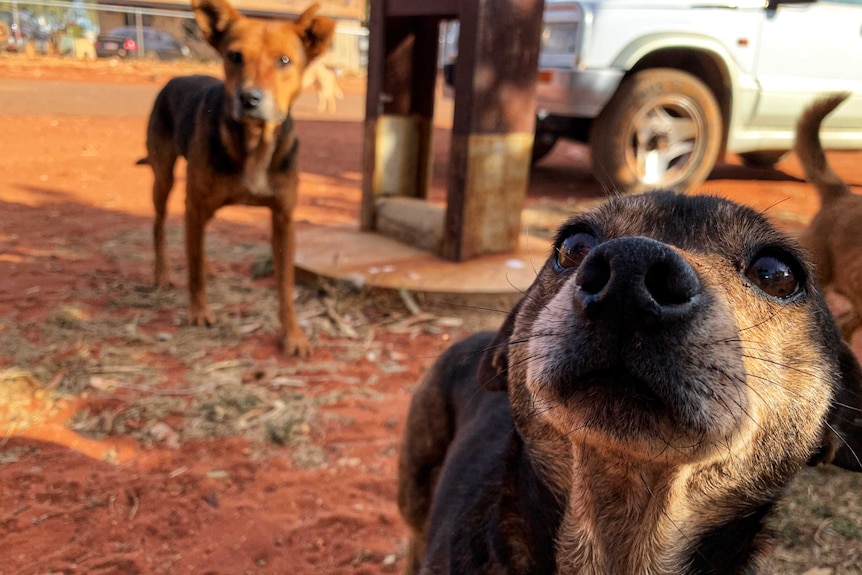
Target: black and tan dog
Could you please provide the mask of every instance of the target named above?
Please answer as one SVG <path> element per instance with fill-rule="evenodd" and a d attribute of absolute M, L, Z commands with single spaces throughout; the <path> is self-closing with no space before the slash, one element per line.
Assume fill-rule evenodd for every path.
<path fill-rule="evenodd" d="M 309 355 L 310 345 L 297 322 L 293 299 L 294 277 L 295 223 L 291 214 L 297 201 L 298 168 L 297 163 L 298 141 L 289 109 L 301 90 L 303 70 L 329 47 L 334 29 L 334 20 L 315 16 L 316 4 L 293 21 L 269 21 L 244 17 L 224 0 L 193 0 L 192 8 L 204 36 L 224 59 L 225 82 L 206 76 L 190 76 L 171 79 L 156 99 L 147 130 L 147 157 L 138 163 L 150 165 L 154 173 L 153 197 L 156 214 L 154 232 L 156 285 L 162 288 L 171 284 L 164 246 L 164 228 L 167 200 L 174 181 L 174 167 L 179 155 L 187 159 L 185 227 L 190 299 L 190 324 L 210 325 L 216 321 L 205 296 L 204 230 L 217 209 L 232 203 L 268 207 L 272 214 L 272 246 L 279 305 L 279 317 L 283 330 L 282 348 L 289 354 Z"/>
<path fill-rule="evenodd" d="M 818 100 L 808 107 L 798 122 L 795 146 L 795 150 L 808 180 L 817 189 L 821 202 L 821 207 L 799 240 L 809 250 L 813 258 L 818 279 L 823 286 L 833 289 L 851 301 L 854 310 L 838 318 L 845 339 L 849 340 L 855 330 L 862 326 L 862 250 L 862 197 L 852 193 L 849 187 L 833 170 L 824 153 L 819 136 L 820 126 L 824 119 L 850 95 L 843 93 L 829 96 Z"/>
<path fill-rule="evenodd" d="M 721 199 L 660 192 L 616 198 L 564 224 L 535 282 L 496 334 L 483 333 L 456 344 L 441 357 L 418 388 L 411 406 L 400 460 L 399 507 L 411 530 L 409 574 L 700 574 L 753 572 L 768 540 L 762 526 L 787 483 L 806 462 L 829 460 L 859 470 L 854 452 L 862 448 L 862 432 L 846 442 L 834 434 L 827 420 L 839 421 L 854 409 L 835 400 L 846 389 L 856 400 L 862 379 L 858 363 L 840 337 L 799 246 L 754 211 Z"/>

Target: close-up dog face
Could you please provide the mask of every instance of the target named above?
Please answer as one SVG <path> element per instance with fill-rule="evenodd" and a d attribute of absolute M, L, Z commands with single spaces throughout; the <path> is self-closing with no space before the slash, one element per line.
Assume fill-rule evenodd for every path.
<path fill-rule="evenodd" d="M 554 249 L 514 319 L 508 354 L 508 385 L 517 422 L 534 427 L 539 420 L 548 433 L 635 461 L 694 463 L 767 461 L 776 471 L 800 466 L 818 444 L 832 397 L 838 368 L 833 349 L 841 346 L 800 248 L 753 210 L 711 197 L 685 198 L 664 192 L 640 196 L 618 197 L 599 208 L 570 220 L 557 234 Z"/>
<path fill-rule="evenodd" d="M 280 122 L 286 118 L 293 102 L 302 90 L 301 78 L 305 67 L 329 47 L 336 23 L 329 18 L 314 16 L 319 6 L 313 5 L 294 21 L 268 21 L 244 17 L 223 0 L 200 0 L 193 3 L 196 19 L 206 39 L 223 56 L 225 72 L 225 89 L 229 99 L 233 120 L 240 121 Z"/>
<path fill-rule="evenodd" d="M 857 360 L 840 337 L 804 252 L 794 240 L 777 230 L 763 214 L 721 198 L 660 192 L 612 197 L 599 207 L 575 216 L 559 229 L 548 259 L 496 335 L 486 333 L 456 344 L 420 385 L 411 405 L 400 468 L 399 505 L 412 530 L 411 549 L 416 567 L 440 568 L 454 561 L 468 572 L 482 572 L 489 551 L 463 540 L 475 530 L 518 551 L 498 561 L 510 567 L 526 547 L 521 573 L 747 573 L 760 562 L 770 536 L 763 524 L 790 480 L 807 463 L 832 462 L 858 471 L 858 441 L 845 412 L 855 410 L 861 377 Z M 495 526 L 486 515 L 518 519 Z M 482 498 L 496 486 L 501 499 Z"/>

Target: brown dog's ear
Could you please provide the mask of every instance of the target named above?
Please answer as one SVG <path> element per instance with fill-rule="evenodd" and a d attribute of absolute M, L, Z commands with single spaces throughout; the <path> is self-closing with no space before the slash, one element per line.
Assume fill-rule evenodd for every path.
<path fill-rule="evenodd" d="M 224 33 L 231 24 L 242 17 L 239 12 L 224 0 L 192 0 L 192 8 L 197 22 L 205 38 L 214 48 L 219 49 Z"/>
<path fill-rule="evenodd" d="M 294 25 L 302 40 L 304 45 L 308 61 L 309 62 L 321 55 L 330 47 L 336 24 L 334 20 L 324 16 L 314 17 L 321 5 L 315 3 L 312 5 L 295 20 Z"/>
<path fill-rule="evenodd" d="M 823 442 L 817 453 L 812 456 L 809 464 L 830 463 L 852 471 L 862 472 L 862 370 L 854 354 L 848 345 L 841 340 L 837 354 L 841 378 L 841 386 L 836 396 L 828 421 L 828 425 L 824 430 Z"/>
<path fill-rule="evenodd" d="M 485 351 L 481 359 L 478 370 L 478 380 L 481 386 L 491 391 L 507 391 L 509 343 L 513 332 L 516 318 L 524 300 L 522 297 L 509 314 L 489 346 Z"/>

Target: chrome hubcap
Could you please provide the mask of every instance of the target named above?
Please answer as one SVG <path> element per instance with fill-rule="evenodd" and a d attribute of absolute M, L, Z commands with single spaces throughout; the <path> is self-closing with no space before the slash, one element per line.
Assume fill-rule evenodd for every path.
<path fill-rule="evenodd" d="M 651 186 L 670 187 L 683 181 L 692 168 L 691 164 L 702 155 L 706 125 L 703 115 L 688 99 L 671 96 L 665 96 L 655 99 L 646 106 L 635 116 L 628 134 L 627 162 L 640 181 Z"/>

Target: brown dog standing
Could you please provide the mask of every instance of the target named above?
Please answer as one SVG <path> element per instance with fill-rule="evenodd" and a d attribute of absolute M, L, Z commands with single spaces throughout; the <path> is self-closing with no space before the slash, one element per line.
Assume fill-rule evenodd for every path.
<path fill-rule="evenodd" d="M 196 325 L 211 325 L 216 320 L 207 302 L 205 287 L 204 234 L 207 223 L 218 209 L 230 203 L 269 207 L 272 215 L 272 249 L 279 305 L 279 317 L 283 331 L 282 347 L 287 354 L 309 355 L 311 346 L 298 324 L 293 300 L 294 282 L 295 226 L 292 213 L 297 201 L 298 168 L 297 163 L 298 141 L 289 109 L 301 90 L 303 70 L 329 47 L 336 23 L 328 18 L 315 16 L 316 4 L 293 21 L 268 21 L 243 17 L 226 0 L 192 0 L 195 17 L 205 37 L 224 59 L 225 82 L 204 75 L 173 78 L 156 98 L 147 129 L 147 157 L 139 162 L 149 164 L 154 172 L 153 198 L 156 214 L 153 234 L 155 250 L 155 284 L 161 288 L 171 284 L 165 253 L 164 226 L 167 200 L 174 181 L 174 166 L 179 155 L 187 159 L 185 230 L 190 299 L 189 323 Z"/>
<path fill-rule="evenodd" d="M 413 396 L 399 463 L 399 507 L 411 531 L 408 573 L 437 574 L 684 575 L 753 573 L 768 542 L 763 525 L 785 486 L 806 462 L 829 460 L 858 471 L 862 429 L 837 426 L 858 415 L 861 375 L 858 363 L 836 329 L 801 248 L 755 211 L 718 198 L 660 192 L 620 197 L 570 220 L 559 230 L 550 257 L 498 333 L 478 334 L 453 346 L 436 363 Z"/>
<path fill-rule="evenodd" d="M 809 182 L 814 185 L 820 196 L 821 208 L 799 240 L 810 252 L 813 258 L 818 279 L 823 286 L 831 288 L 850 300 L 854 311 L 839 317 L 839 324 L 845 339 L 849 340 L 853 332 L 862 325 L 862 219 L 862 197 L 852 193 L 848 185 L 837 175 L 828 162 L 823 150 L 819 135 L 820 126 L 825 118 L 850 95 L 844 92 L 820 99 L 807 108 L 798 122 L 795 146 L 795 150 Z"/>

